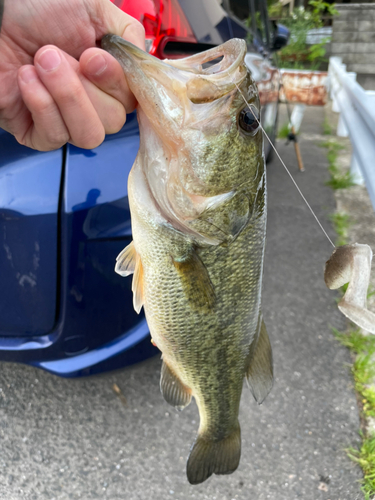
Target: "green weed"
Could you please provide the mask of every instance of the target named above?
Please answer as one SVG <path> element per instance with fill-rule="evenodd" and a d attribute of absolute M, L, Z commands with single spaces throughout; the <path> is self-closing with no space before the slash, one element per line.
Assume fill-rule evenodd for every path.
<path fill-rule="evenodd" d="M 350 218 L 347 214 L 338 212 L 330 215 L 330 219 L 333 224 L 338 237 L 336 240 L 336 246 L 340 246 L 344 245 L 348 243 L 348 230 L 351 224 Z"/>
<path fill-rule="evenodd" d="M 370 284 L 367 294 L 367 299 L 368 299 L 373 296 L 375 295 L 375 291 L 374 287 Z"/>
<path fill-rule="evenodd" d="M 359 329 L 350 331 L 346 334 L 333 328 L 333 333 L 340 343 L 350 349 L 356 356 L 354 363 L 351 370 L 354 378 L 355 388 L 362 400 L 362 411 L 365 418 L 375 418 L 375 390 L 370 384 L 374 383 L 375 377 L 375 365 L 374 361 L 375 349 L 375 337 L 362 335 Z M 366 500 L 374 499 L 375 491 L 375 435 L 361 432 L 362 442 L 360 449 L 349 448 L 347 451 L 349 457 L 361 466 L 364 476 L 362 483 L 362 489 Z"/>
<path fill-rule="evenodd" d="M 278 131 L 278 138 L 280 139 L 284 139 L 288 138 L 289 132 L 290 132 L 289 127 L 289 123 L 287 122 L 280 126 L 280 127 Z"/>
<path fill-rule="evenodd" d="M 354 185 L 353 179 L 351 174 L 349 171 L 343 174 L 339 172 L 338 168 L 335 166 L 330 166 L 329 169 L 331 176 L 330 180 L 326 182 L 326 185 L 330 187 L 335 190 L 338 189 L 343 189 L 348 188 Z"/>
<path fill-rule="evenodd" d="M 328 139 L 330 140 L 324 141 L 319 145 L 322 147 L 328 148 L 328 149 L 336 151 L 336 152 L 340 150 L 345 149 L 345 147 L 341 144 L 333 139 Z"/>
<path fill-rule="evenodd" d="M 369 500 L 374 498 L 375 488 L 375 436 L 364 436 L 362 433 L 362 444 L 359 450 L 350 447 L 347 451 L 349 457 L 354 461 L 360 465 L 364 473 L 364 478 L 362 482 L 362 490 L 365 496 L 365 500 Z"/>
<path fill-rule="evenodd" d="M 333 131 L 333 130 L 327 119 L 328 118 L 325 118 L 323 124 L 323 134 L 326 135 L 332 135 Z"/>
<path fill-rule="evenodd" d="M 360 329 L 352 330 L 347 333 L 346 332 L 342 332 L 332 327 L 332 331 L 336 339 L 343 345 L 349 349 L 355 354 L 357 354 L 368 349 L 368 345 L 371 344 L 371 340 L 375 338 L 365 336 L 361 334 Z"/>
<path fill-rule="evenodd" d="M 342 173 L 339 169 L 336 162 L 339 151 L 344 148 L 341 144 L 333 140 L 329 140 L 321 143 L 321 146 L 328 149 L 327 156 L 328 161 L 329 165 L 330 179 L 325 183 L 333 189 L 342 189 L 347 188 L 354 185 L 352 176 L 350 171 Z"/>

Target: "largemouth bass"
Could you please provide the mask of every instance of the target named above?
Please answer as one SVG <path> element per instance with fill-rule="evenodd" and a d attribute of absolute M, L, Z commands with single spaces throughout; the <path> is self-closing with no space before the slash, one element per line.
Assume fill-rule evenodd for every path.
<path fill-rule="evenodd" d="M 244 377 L 248 383 L 256 400 L 261 403 L 271 388 L 273 379 L 271 347 L 261 313 L 261 291 L 266 223 L 266 180 L 262 132 L 259 126 L 260 106 L 257 88 L 244 62 L 246 44 L 243 40 L 233 39 L 218 47 L 184 59 L 160 61 L 117 36 L 107 35 L 102 41 L 102 47 L 110 52 L 122 65 L 129 85 L 139 104 L 140 149 L 128 181 L 128 192 L 132 218 L 133 242 L 119 254 L 115 270 L 124 277 L 133 273 L 134 308 L 139 312 L 143 305 L 153 341 L 162 352 L 161 391 L 166 401 L 178 409 L 184 408 L 194 395 L 200 414 L 199 432 L 187 461 L 187 476 L 190 483 L 199 484 L 213 474 L 230 474 L 238 467 L 241 450 L 240 424 L 237 420 Z"/>

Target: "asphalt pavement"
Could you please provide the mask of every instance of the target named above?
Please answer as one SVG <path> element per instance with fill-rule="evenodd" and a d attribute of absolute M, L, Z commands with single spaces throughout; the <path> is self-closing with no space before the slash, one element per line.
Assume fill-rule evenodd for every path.
<path fill-rule="evenodd" d="M 359 413 L 348 367 L 349 354 L 333 337 L 329 326 L 344 329 L 345 319 L 336 308 L 335 293 L 326 289 L 323 279 L 323 269 L 332 249 L 278 161 L 274 159 L 268 166 L 269 215 L 263 297 L 263 312 L 274 351 L 275 387 L 261 407 L 256 404 L 249 390 L 244 386 L 240 412 L 242 435 L 242 456 L 239 469 L 230 476 L 214 476 L 200 486 L 190 486 L 185 475 L 186 460 L 198 427 L 199 418 L 195 402 L 179 413 L 165 403 L 159 391 L 160 358 L 156 357 L 142 364 L 96 377 L 76 379 L 62 379 L 32 367 L 4 363 L 0 364 L 0 500 L 73 500 L 77 499 L 142 500 L 267 500 L 363 500 L 359 484 L 361 470 L 346 457 L 345 447 L 359 443 Z M 328 179 L 326 150 L 319 146 L 323 113 L 323 108 L 310 108 L 306 112 L 302 127 L 301 148 L 306 171 L 298 173 L 293 146 L 278 142 L 278 149 L 332 239 L 334 235 L 328 215 L 334 211 L 334 193 L 323 184 Z M 122 397 L 113 388 L 114 383 L 121 390 Z"/>

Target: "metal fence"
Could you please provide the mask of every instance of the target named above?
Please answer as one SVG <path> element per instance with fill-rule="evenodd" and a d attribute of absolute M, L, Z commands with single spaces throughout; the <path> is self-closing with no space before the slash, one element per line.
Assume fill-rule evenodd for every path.
<path fill-rule="evenodd" d="M 337 135 L 343 137 L 350 136 L 353 152 L 351 163 L 351 171 L 354 182 L 361 184 L 365 183 L 373 206 L 375 211 L 375 91 L 365 91 L 356 81 L 356 73 L 346 72 L 346 66 L 339 57 L 331 57 L 329 64 L 329 86 L 330 96 L 333 102 L 332 110 L 340 114 L 337 130 Z"/>

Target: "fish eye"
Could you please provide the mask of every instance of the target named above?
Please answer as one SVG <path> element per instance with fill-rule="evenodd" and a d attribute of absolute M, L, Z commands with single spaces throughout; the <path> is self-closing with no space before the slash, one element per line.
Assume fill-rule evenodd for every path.
<path fill-rule="evenodd" d="M 242 130 L 246 135 L 254 135 L 257 131 L 259 127 L 259 113 L 255 106 L 251 106 L 249 107 L 247 106 L 240 111 L 238 118 L 238 124 Z"/>

